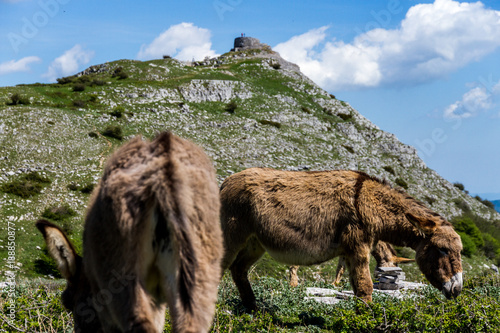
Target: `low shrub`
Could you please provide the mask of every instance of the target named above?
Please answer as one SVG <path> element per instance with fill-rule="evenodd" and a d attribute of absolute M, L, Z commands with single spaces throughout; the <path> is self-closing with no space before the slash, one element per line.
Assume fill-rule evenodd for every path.
<path fill-rule="evenodd" d="M 275 127 L 279 129 L 280 129 L 282 125 L 281 124 L 281 123 L 273 121 L 267 120 L 259 120 L 259 123 L 263 125 L 270 125 Z"/>
<path fill-rule="evenodd" d="M 123 72 L 118 73 L 118 79 L 123 80 L 123 79 L 127 79 L 129 76 L 128 74 L 122 71 Z"/>
<path fill-rule="evenodd" d="M 438 200 L 434 198 L 429 196 L 425 196 L 425 201 L 429 203 L 431 205 L 433 204 Z"/>
<path fill-rule="evenodd" d="M 93 94 L 89 96 L 89 102 L 92 103 L 96 103 L 98 100 L 98 96 L 94 94 Z"/>
<path fill-rule="evenodd" d="M 113 138 L 120 140 L 123 140 L 123 132 L 121 127 L 117 125 L 108 125 L 101 133 L 101 134 L 108 137 Z"/>
<path fill-rule="evenodd" d="M 475 243 L 471 237 L 464 232 L 459 231 L 456 233 L 458 233 L 461 239 L 463 248 L 461 253 L 465 256 L 470 257 L 475 254 L 477 253 L 477 247 Z"/>
<path fill-rule="evenodd" d="M 118 79 L 124 79 L 128 78 L 128 74 L 123 70 L 123 67 L 119 66 L 121 67 L 117 67 L 113 72 L 112 77 L 118 77 Z"/>
<path fill-rule="evenodd" d="M 16 179 L 11 181 L 12 182 L 5 183 L 0 186 L 0 191 L 6 193 L 12 194 L 26 199 L 41 193 L 42 189 L 47 185 L 51 183 L 50 179 L 47 178 L 40 175 L 36 172 L 30 172 L 32 173 L 25 174 Z"/>
<path fill-rule="evenodd" d="M 53 258 L 49 255 L 48 250 L 45 243 L 44 243 L 38 257 L 34 262 L 34 271 L 39 274 L 44 275 L 49 275 L 56 278 L 60 278 L 62 277 Z"/>
<path fill-rule="evenodd" d="M 397 178 L 395 181 L 396 184 L 401 187 L 405 189 L 408 189 L 408 184 L 401 178 Z"/>
<path fill-rule="evenodd" d="M 346 145 L 342 145 L 342 147 L 344 147 L 349 153 L 354 154 L 355 152 L 353 148 L 353 147 Z"/>
<path fill-rule="evenodd" d="M 46 95 L 50 97 L 60 99 L 64 99 L 68 97 L 66 93 L 61 91 L 53 91 L 51 92 L 47 92 Z"/>
<path fill-rule="evenodd" d="M 11 102 L 8 102 L 7 105 L 27 105 L 29 104 L 29 100 L 23 97 L 18 93 L 15 93 L 10 96 Z"/>
<path fill-rule="evenodd" d="M 478 250 L 484 253 L 489 259 L 494 260 L 497 265 L 500 265 L 500 220 L 494 220 L 486 219 L 473 213 L 465 202 L 460 199 L 456 199 L 457 206 L 464 206 L 469 210 L 464 210 L 464 212 L 461 216 L 451 219 L 451 222 L 459 229 L 463 232 L 469 235 L 472 239 L 476 238 L 476 243 L 481 246 Z"/>
<path fill-rule="evenodd" d="M 106 85 L 106 82 L 103 80 L 98 79 L 94 79 L 91 84 L 94 86 L 102 86 Z"/>
<path fill-rule="evenodd" d="M 82 100 L 74 100 L 72 103 L 72 104 L 74 107 L 83 108 L 85 107 L 85 102 Z"/>
<path fill-rule="evenodd" d="M 352 115 L 350 114 L 338 113 L 337 116 L 341 118 L 344 121 L 348 121 L 352 119 Z"/>
<path fill-rule="evenodd" d="M 84 91 L 86 87 L 85 84 L 81 83 L 78 83 L 74 84 L 72 91 L 73 90 L 75 92 L 80 92 Z"/>
<path fill-rule="evenodd" d="M 84 185 L 79 189 L 80 191 L 81 192 L 85 194 L 91 194 L 95 187 L 95 184 L 91 183 L 87 183 L 89 184 Z"/>
<path fill-rule="evenodd" d="M 483 241 L 484 239 L 484 244 L 481 250 L 484 254 L 486 256 L 491 259 L 496 261 L 498 265 L 499 264 L 500 256 L 500 241 L 499 241 L 491 235 L 487 233 L 483 233 L 482 235 Z"/>
<path fill-rule="evenodd" d="M 470 207 L 465 200 L 458 198 L 454 198 L 453 201 L 457 207 L 463 211 L 465 213 L 467 213 L 471 211 Z"/>
<path fill-rule="evenodd" d="M 78 76 L 74 82 L 81 83 L 85 85 L 91 85 L 92 80 L 90 76 L 88 75 L 80 75 L 82 76 Z"/>
<path fill-rule="evenodd" d="M 112 76 L 116 76 L 117 75 L 121 72 L 123 71 L 123 67 L 121 66 L 120 66 L 116 68 L 113 72 Z"/>
<path fill-rule="evenodd" d="M 452 219 L 451 221 L 456 231 L 464 233 L 468 235 L 474 243 L 477 248 L 483 247 L 484 241 L 480 229 L 476 225 L 472 219 L 466 216 L 457 217 Z"/>
<path fill-rule="evenodd" d="M 396 174 L 392 166 L 384 166 L 383 169 L 389 173 L 393 175 L 397 175 Z"/>
<path fill-rule="evenodd" d="M 94 132 L 90 132 L 88 133 L 89 137 L 93 138 L 97 138 L 99 137 L 98 133 Z"/>
<path fill-rule="evenodd" d="M 124 107 L 120 105 L 121 106 L 116 106 L 109 114 L 114 117 L 117 118 L 122 118 L 125 112 L 125 108 Z"/>
<path fill-rule="evenodd" d="M 70 218 L 78 214 L 67 204 L 60 206 L 52 206 L 45 209 L 41 216 L 44 218 L 58 223 L 64 232 L 68 235 L 74 234 L 74 228 L 75 230 L 74 224 L 69 221 Z"/>
<path fill-rule="evenodd" d="M 278 62 L 273 62 L 270 64 L 273 69 L 278 70 L 281 68 L 281 64 Z"/>
<path fill-rule="evenodd" d="M 313 114 L 313 112 L 307 107 L 306 106 L 302 106 L 301 109 L 302 111 L 309 114 Z"/>
<path fill-rule="evenodd" d="M 52 206 L 45 209 L 41 216 L 44 218 L 54 221 L 62 221 L 77 215 L 77 213 L 67 204 L 60 206 Z"/>
<path fill-rule="evenodd" d="M 495 209 L 495 205 L 490 201 L 486 199 L 482 199 L 479 195 L 476 195 L 474 198 L 489 208 L 494 209 Z"/>
<path fill-rule="evenodd" d="M 235 101 L 231 101 L 225 106 L 224 110 L 230 113 L 234 113 L 235 111 L 238 107 L 237 103 Z"/>
<path fill-rule="evenodd" d="M 71 83 L 73 83 L 73 82 L 75 78 L 74 76 L 70 76 L 68 77 L 58 78 L 57 81 L 58 83 L 63 85 Z"/>

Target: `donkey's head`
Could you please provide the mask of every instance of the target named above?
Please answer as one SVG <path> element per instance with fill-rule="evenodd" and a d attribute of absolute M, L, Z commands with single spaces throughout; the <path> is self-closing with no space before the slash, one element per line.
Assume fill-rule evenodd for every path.
<path fill-rule="evenodd" d="M 74 320 L 75 332 L 103 332 L 102 327 L 92 303 L 92 297 L 88 281 L 83 271 L 82 262 L 82 258 L 76 252 L 72 244 L 68 239 L 63 231 L 57 226 L 45 220 L 40 220 L 35 224 L 44 237 L 49 254 L 54 258 L 61 274 L 67 281 L 67 286 L 62 295 L 62 301 L 64 306 L 73 313 Z"/>
<path fill-rule="evenodd" d="M 461 292 L 463 283 L 462 274 L 461 255 L 462 245 L 460 237 L 453 229 L 451 225 L 446 225 L 437 229 L 431 234 L 426 234 L 416 248 L 416 260 L 421 270 L 432 285 L 438 289 L 448 298 L 457 297 Z"/>

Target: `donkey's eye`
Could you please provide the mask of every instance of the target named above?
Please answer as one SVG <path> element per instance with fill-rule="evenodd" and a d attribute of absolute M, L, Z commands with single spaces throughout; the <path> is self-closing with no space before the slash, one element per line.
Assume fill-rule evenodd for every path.
<path fill-rule="evenodd" d="M 445 256 L 449 255 L 449 250 L 444 248 L 440 248 L 442 249 L 439 249 L 439 252 L 441 256 Z"/>

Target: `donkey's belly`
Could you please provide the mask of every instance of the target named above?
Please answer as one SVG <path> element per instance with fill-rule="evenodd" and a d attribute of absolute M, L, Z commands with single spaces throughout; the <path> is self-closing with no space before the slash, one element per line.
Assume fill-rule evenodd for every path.
<path fill-rule="evenodd" d="M 340 247 L 334 245 L 322 251 L 315 251 L 313 248 L 305 249 L 275 250 L 264 246 L 271 257 L 277 261 L 290 265 L 310 265 L 319 264 L 329 260 L 341 254 Z"/>

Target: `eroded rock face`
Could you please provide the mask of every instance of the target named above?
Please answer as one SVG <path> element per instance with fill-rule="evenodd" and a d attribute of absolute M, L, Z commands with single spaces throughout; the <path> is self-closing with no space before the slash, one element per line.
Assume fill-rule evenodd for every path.
<path fill-rule="evenodd" d="M 236 98 L 243 100 L 252 97 L 252 94 L 243 82 L 226 80 L 192 80 L 189 85 L 179 87 L 179 90 L 182 96 L 186 101 L 195 103 L 206 102 L 227 102 Z"/>

